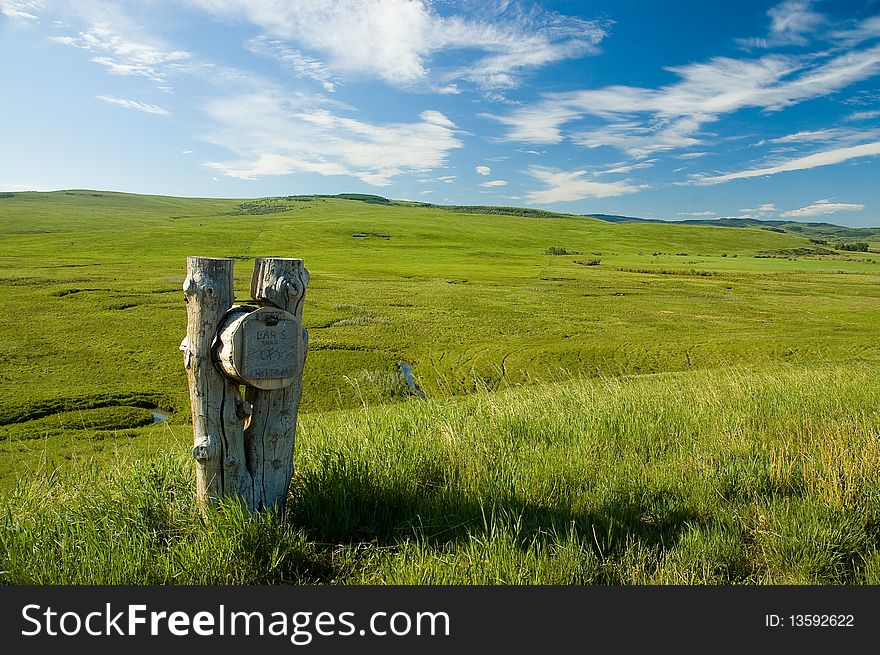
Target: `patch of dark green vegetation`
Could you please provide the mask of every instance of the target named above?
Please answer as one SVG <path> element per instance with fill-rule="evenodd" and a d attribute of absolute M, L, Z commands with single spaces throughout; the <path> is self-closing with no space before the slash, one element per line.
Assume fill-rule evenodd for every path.
<path fill-rule="evenodd" d="M 8 277 L 0 278 L 0 285 L 9 286 L 44 286 L 56 283 L 53 279 L 31 276 L 16 276 L 14 277 Z"/>
<path fill-rule="evenodd" d="M 107 288 L 73 288 L 53 292 L 49 295 L 53 297 L 64 297 L 84 292 L 111 292 L 115 290 Z"/>
<path fill-rule="evenodd" d="M 601 259 L 590 259 L 588 260 L 574 260 L 575 264 L 587 266 L 597 266 L 601 264 Z"/>
<path fill-rule="evenodd" d="M 375 204 L 388 205 L 392 204 L 391 200 L 381 196 L 369 194 L 344 193 L 326 197 L 357 201 L 369 204 Z"/>
<path fill-rule="evenodd" d="M 346 344 L 334 343 L 330 343 L 309 344 L 309 351 L 332 350 L 358 352 L 373 352 L 377 349 L 358 344 Z M 324 327 L 330 327 L 329 325 Z"/>
<path fill-rule="evenodd" d="M 272 199 L 260 199 L 258 200 L 240 203 L 237 209 L 230 212 L 230 215 L 263 215 L 284 212 L 294 208 L 289 205 L 280 203 Z"/>
<path fill-rule="evenodd" d="M 73 430 L 90 430 L 94 431 L 125 430 L 146 426 L 154 423 L 154 414 L 150 409 L 128 406 L 109 406 L 99 408 L 60 412 L 38 419 L 8 425 L 0 426 L 0 438 L 16 441 L 21 440 L 36 439 L 54 436 Z"/>
<path fill-rule="evenodd" d="M 82 396 L 55 398 L 37 401 L 21 406 L 0 406 L 0 425 L 6 425 L 34 420 L 61 413 L 112 407 L 130 407 L 146 409 L 166 409 L 174 412 L 175 407 L 168 397 L 162 395 L 138 392 L 133 393 L 101 394 Z"/>
<path fill-rule="evenodd" d="M 718 271 L 690 269 L 662 269 L 640 268 L 619 267 L 618 271 L 642 274 L 671 275 L 707 277 L 722 275 Z"/>
<path fill-rule="evenodd" d="M 338 199 L 362 202 L 367 204 L 390 205 L 395 203 L 391 200 L 381 196 L 370 194 L 345 193 L 339 194 L 321 194 L 299 195 L 286 196 L 280 199 L 301 202 L 310 202 L 319 199 L 323 200 L 328 199 Z"/>
<path fill-rule="evenodd" d="M 869 244 L 864 242 L 837 242 L 834 247 L 839 250 L 854 252 L 868 252 L 869 248 Z"/>
<path fill-rule="evenodd" d="M 436 207 L 447 211 L 459 213 L 499 215 L 504 215 L 537 218 L 547 218 L 570 217 L 570 215 L 542 210 L 516 207 L 494 206 L 471 206 L 449 205 L 439 205 L 425 204 L 425 206 L 432 207 Z"/>
<path fill-rule="evenodd" d="M 571 250 L 556 246 L 549 246 L 544 252 L 544 254 L 555 256 L 568 255 L 578 255 L 583 254 L 579 251 Z"/>
<path fill-rule="evenodd" d="M 360 232 L 352 234 L 352 238 L 377 238 L 385 240 L 389 240 L 391 238 L 390 235 L 383 234 L 371 232 Z"/>
<path fill-rule="evenodd" d="M 12 198 L 16 197 L 14 193 L 4 192 L 0 194 L 0 199 L 5 199 Z"/>
<path fill-rule="evenodd" d="M 791 258 L 811 256 L 821 256 L 836 255 L 835 251 L 826 248 L 816 247 L 799 247 L 797 248 L 788 248 L 772 250 L 759 251 L 754 254 L 755 258 Z"/>

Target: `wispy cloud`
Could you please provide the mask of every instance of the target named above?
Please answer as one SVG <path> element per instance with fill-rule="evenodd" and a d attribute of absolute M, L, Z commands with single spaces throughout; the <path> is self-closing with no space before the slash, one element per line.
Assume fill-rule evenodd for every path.
<path fill-rule="evenodd" d="M 778 210 L 774 203 L 764 203 L 755 208 L 744 208 L 739 210 L 740 218 L 756 218 L 762 220 L 766 220 L 772 217 Z"/>
<path fill-rule="evenodd" d="M 862 204 L 842 203 L 833 203 L 827 199 L 819 200 L 812 204 L 801 208 L 783 212 L 780 216 L 788 218 L 798 218 L 829 214 L 845 211 L 862 211 L 866 206 Z"/>
<path fill-rule="evenodd" d="M 305 56 L 300 52 L 287 46 L 281 41 L 272 39 L 264 35 L 250 40 L 246 43 L 246 48 L 255 54 L 263 56 L 273 57 L 290 69 L 297 75 L 317 81 L 328 92 L 335 92 L 337 81 L 323 63 L 318 60 Z"/>
<path fill-rule="evenodd" d="M 622 151 L 633 157 L 644 158 L 654 153 L 694 147 L 705 142 L 704 127 L 727 115 L 749 107 L 775 112 L 807 100 L 829 95 L 880 73 L 880 44 L 862 50 L 845 52 L 835 51 L 798 56 L 772 53 L 754 59 L 714 58 L 710 61 L 665 69 L 679 77 L 678 81 L 656 89 L 616 85 L 597 89 L 545 94 L 536 102 L 516 108 L 506 115 L 483 114 L 507 126 L 503 140 L 539 144 L 555 144 L 567 140 L 589 148 L 608 146 Z"/>
<path fill-rule="evenodd" d="M 691 177 L 690 183 L 698 185 L 712 185 L 738 179 L 745 179 L 777 174 L 783 172 L 802 170 L 841 163 L 854 159 L 873 156 L 880 154 L 880 141 L 817 152 L 813 154 L 784 161 L 766 167 L 746 170 L 720 175 L 709 175 L 699 174 Z"/>
<path fill-rule="evenodd" d="M 880 110 L 868 110 L 864 111 L 854 112 L 844 119 L 848 121 L 855 122 L 870 120 L 880 117 Z"/>
<path fill-rule="evenodd" d="M 689 212 L 679 212 L 678 214 L 682 216 L 701 217 L 708 217 L 715 216 L 716 212 L 705 210 L 707 211 Z"/>
<path fill-rule="evenodd" d="M 483 176 L 487 176 L 491 174 L 491 168 L 486 165 L 479 165 L 475 167 L 476 173 Z"/>
<path fill-rule="evenodd" d="M 638 163 L 630 164 L 618 163 L 607 169 L 594 172 L 594 175 L 621 174 L 652 167 L 659 160 L 655 159 L 648 160 L 645 160 Z"/>
<path fill-rule="evenodd" d="M 833 37 L 837 40 L 849 45 L 854 45 L 863 41 L 880 36 L 880 16 L 873 16 L 860 22 L 853 27 L 845 29 L 838 30 L 833 33 Z"/>
<path fill-rule="evenodd" d="M 736 40 L 739 45 L 748 48 L 764 48 L 797 45 L 806 45 L 809 41 L 808 37 L 827 21 L 824 15 L 812 10 L 813 0 L 787 0 L 770 8 L 767 12 L 770 22 L 767 35 L 762 37 L 741 38 Z"/>
<path fill-rule="evenodd" d="M 445 165 L 450 150 L 461 147 L 454 124 L 441 112 L 432 110 L 422 112 L 416 122 L 378 125 L 334 114 L 327 110 L 302 104 L 299 99 L 285 95 L 280 89 L 265 89 L 261 92 L 218 98 L 210 102 L 205 109 L 215 124 L 204 137 L 209 141 L 226 148 L 236 156 L 232 160 L 209 162 L 208 166 L 230 177 L 256 179 L 262 176 L 285 175 L 297 172 L 311 172 L 323 175 L 351 175 L 373 186 L 388 186 L 397 175 L 434 170 Z"/>
<path fill-rule="evenodd" d="M 483 187 L 487 187 L 489 188 L 506 186 L 509 182 L 505 180 L 500 179 L 496 180 L 493 180 L 480 183 L 479 186 Z"/>
<path fill-rule="evenodd" d="M 457 14 L 441 15 L 430 0 L 366 0 L 348 3 L 329 3 L 323 0 L 302 0 L 282 4 L 274 0 L 194 0 L 195 4 L 215 16 L 247 20 L 257 25 L 273 38 L 297 44 L 296 53 L 304 50 L 309 66 L 324 66 L 337 73 L 352 73 L 377 78 L 396 86 L 427 86 L 452 92 L 457 91 L 456 82 L 467 81 L 485 89 L 509 88 L 517 85 L 522 72 L 565 59 L 577 58 L 595 51 L 608 30 L 604 23 L 565 16 L 552 12 L 521 9 L 518 2 L 509 0 L 481 3 L 457 8 Z M 468 59 L 467 64 L 452 69 L 432 70 L 437 53 L 455 51 Z"/>
<path fill-rule="evenodd" d="M 105 66 L 111 74 L 130 76 L 141 76 L 158 83 L 165 83 L 168 72 L 185 60 L 191 57 L 191 53 L 184 50 L 171 50 L 156 44 L 150 44 L 128 38 L 116 32 L 109 23 L 97 23 L 75 36 L 67 36 L 49 37 L 51 41 L 96 53 L 91 61 Z"/>
<path fill-rule="evenodd" d="M 43 7 L 43 2 L 39 0 L 0 0 L 0 13 L 10 18 L 22 20 L 33 21 L 39 20 L 38 13 Z"/>
<path fill-rule="evenodd" d="M 171 113 L 163 108 L 156 105 L 128 99 L 109 96 L 99 95 L 95 97 L 106 103 L 125 108 L 132 109 L 146 113 L 162 115 L 168 115 Z M 184 154 L 188 154 L 193 151 L 184 151 Z"/>
<path fill-rule="evenodd" d="M 526 170 L 528 174 L 545 185 L 545 189 L 529 192 L 526 196 L 528 202 L 538 204 L 551 204 L 561 202 L 573 201 L 589 198 L 601 198 L 617 196 L 637 192 L 640 188 L 624 181 L 614 182 L 597 182 L 589 178 L 589 174 L 586 170 L 565 171 L 544 167 L 533 166 Z"/>
<path fill-rule="evenodd" d="M 802 131 L 767 140 L 768 143 L 789 143 L 829 141 L 837 139 L 842 135 L 843 131 L 839 129 L 832 128 L 828 129 L 811 131 Z"/>
<path fill-rule="evenodd" d="M 806 35 L 814 31 L 826 21 L 824 16 L 812 10 L 812 0 L 787 0 L 769 9 L 767 13 L 771 19 L 770 32 L 772 36 L 771 45 L 780 45 L 797 44 L 802 45 L 807 43 Z"/>

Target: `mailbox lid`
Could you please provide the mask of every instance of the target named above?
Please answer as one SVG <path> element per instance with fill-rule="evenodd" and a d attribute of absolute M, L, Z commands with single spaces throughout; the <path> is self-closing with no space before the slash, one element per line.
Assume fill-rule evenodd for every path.
<path fill-rule="evenodd" d="M 276 308 L 264 307 L 251 311 L 242 307 L 233 307 L 221 327 L 218 339 L 218 362 L 223 372 L 235 382 L 263 389 L 279 389 L 290 385 L 297 381 L 303 347 L 301 322 L 292 314 Z"/>

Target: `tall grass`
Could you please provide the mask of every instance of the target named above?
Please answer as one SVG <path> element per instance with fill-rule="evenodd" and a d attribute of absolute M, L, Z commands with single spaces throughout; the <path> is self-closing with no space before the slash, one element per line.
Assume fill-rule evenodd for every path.
<path fill-rule="evenodd" d="M 182 453 L 120 463 L 114 470 L 80 468 L 31 476 L 6 497 L 0 532 L 3 583 L 137 583 L 652 584 L 880 584 L 880 388 L 877 368 L 824 368 L 728 369 L 522 387 L 464 398 L 303 415 L 298 431 L 295 474 L 285 517 L 248 517 L 230 502 L 202 521 L 193 504 L 192 466 Z"/>

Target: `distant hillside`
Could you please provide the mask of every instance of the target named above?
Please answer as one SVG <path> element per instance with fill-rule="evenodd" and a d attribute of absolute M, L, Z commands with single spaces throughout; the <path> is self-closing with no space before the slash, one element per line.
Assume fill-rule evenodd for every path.
<path fill-rule="evenodd" d="M 449 205 L 445 205 L 421 202 L 407 201 L 395 201 L 395 204 L 414 207 L 441 209 L 450 212 L 459 213 L 482 214 L 516 216 L 538 218 L 556 218 L 560 217 L 575 218 L 579 215 L 556 212 L 538 209 L 506 206 Z"/>
<path fill-rule="evenodd" d="M 662 222 L 666 222 L 659 219 L 649 219 L 619 215 L 599 214 L 588 214 L 586 216 L 614 223 L 637 223 L 650 222 L 655 223 Z"/>
<path fill-rule="evenodd" d="M 803 236 L 817 238 L 873 239 L 880 238 L 880 227 L 852 228 L 824 222 L 807 222 L 772 220 L 761 220 L 750 218 L 740 218 L 726 217 L 714 219 L 692 219 L 680 221 L 663 221 L 656 219 L 648 219 L 615 215 L 599 214 L 588 214 L 586 216 L 614 223 L 636 223 L 649 222 L 656 223 L 661 222 L 688 225 L 700 225 L 743 228 L 757 228 L 794 233 Z"/>

